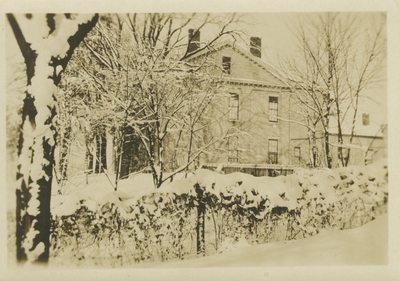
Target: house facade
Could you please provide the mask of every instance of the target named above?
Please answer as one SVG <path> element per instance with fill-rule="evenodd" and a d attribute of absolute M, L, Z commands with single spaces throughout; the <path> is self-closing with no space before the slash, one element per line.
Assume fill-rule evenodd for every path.
<path fill-rule="evenodd" d="M 313 144 L 307 127 L 302 124 L 305 120 L 299 120 L 297 96 L 285 81 L 271 66 L 264 62 L 261 56 L 261 39 L 257 37 L 251 37 L 248 49 L 229 41 L 225 41 L 216 45 L 211 49 L 197 53 L 192 60 L 205 56 L 219 65 L 224 73 L 225 89 L 229 94 L 223 107 L 229 108 L 229 115 L 217 125 L 219 132 L 240 132 L 244 133 L 230 138 L 222 145 L 221 153 L 201 156 L 200 162 L 218 164 L 251 164 L 255 165 L 266 164 L 285 166 L 312 166 L 313 152 L 317 155 L 315 160 L 316 166 L 324 166 L 325 153 L 324 144 L 324 138 L 320 130 L 316 137 L 316 143 Z M 351 148 L 349 165 L 364 165 L 380 159 L 386 156 L 386 135 L 387 127 L 380 125 L 371 126 L 365 123 L 366 119 L 365 113 L 357 117 L 355 131 L 350 144 L 346 147 Z M 332 127 L 329 131 L 330 152 L 332 161 L 332 167 L 340 166 L 338 157 L 337 130 Z M 350 143 L 350 128 L 343 128 L 343 143 Z M 196 51 L 196 46 L 192 46 L 192 50 Z"/>
<path fill-rule="evenodd" d="M 208 163 L 266 164 L 281 165 L 305 165 L 308 160 L 309 148 L 306 127 L 289 121 L 293 119 L 294 95 L 290 88 L 261 57 L 261 53 L 256 50 L 261 48 L 261 39 L 253 37 L 248 50 L 229 41 L 222 42 L 212 49 L 196 54 L 196 57 L 206 56 L 217 64 L 221 63 L 221 68 L 224 73 L 225 89 L 228 94 L 224 107 L 229 108 L 229 114 L 218 125 L 219 133 L 241 132 L 235 136 L 230 137 L 224 144 L 221 153 L 202 156 L 201 163 Z"/>

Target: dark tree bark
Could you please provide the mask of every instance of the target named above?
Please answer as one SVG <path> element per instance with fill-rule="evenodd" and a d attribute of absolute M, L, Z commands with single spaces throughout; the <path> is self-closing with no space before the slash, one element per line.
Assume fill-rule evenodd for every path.
<path fill-rule="evenodd" d="M 54 90 L 60 81 L 62 72 L 65 68 L 74 50 L 96 23 L 99 15 L 47 14 L 34 14 L 20 15 L 6 14 L 11 27 L 25 61 L 28 90 L 25 93 L 21 115 L 22 119 L 17 150 L 18 155 L 16 203 L 16 216 L 17 224 L 16 233 L 17 259 L 19 263 L 47 263 L 49 258 L 50 212 L 50 203 L 55 141 L 57 132 L 52 122 L 56 114 Z M 49 31 L 46 37 L 43 37 L 43 30 L 36 32 L 31 31 L 33 21 L 46 24 Z M 25 25 L 21 24 L 25 20 Z"/>
<path fill-rule="evenodd" d="M 203 195 L 204 191 L 199 185 L 200 184 L 195 184 L 195 188 L 197 195 L 198 206 L 197 207 L 197 223 L 196 227 L 197 239 L 197 254 L 200 255 L 200 254 L 204 256 L 205 254 L 205 210 L 206 208 Z"/>

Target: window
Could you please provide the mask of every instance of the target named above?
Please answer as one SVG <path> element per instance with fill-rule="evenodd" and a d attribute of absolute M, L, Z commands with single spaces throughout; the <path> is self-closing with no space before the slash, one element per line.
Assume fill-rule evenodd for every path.
<path fill-rule="evenodd" d="M 237 94 L 232 93 L 230 94 L 229 107 L 230 111 L 229 112 L 229 120 L 234 121 L 240 120 L 239 119 L 239 95 Z"/>
<path fill-rule="evenodd" d="M 347 159 L 349 156 L 349 148 L 347 148 L 343 147 L 342 150 L 342 157 L 343 159 Z"/>
<path fill-rule="evenodd" d="M 268 142 L 268 163 L 271 164 L 278 164 L 278 140 L 274 139 L 269 139 Z"/>
<path fill-rule="evenodd" d="M 238 138 L 236 137 L 230 137 L 228 140 L 228 162 L 231 163 L 238 163 L 239 161 L 238 141 Z"/>
<path fill-rule="evenodd" d="M 364 126 L 368 126 L 369 124 L 369 113 L 363 113 L 362 116 L 362 125 Z"/>
<path fill-rule="evenodd" d="M 374 149 L 369 148 L 367 152 L 366 153 L 364 163 L 365 161 L 365 165 L 372 164 L 373 162 Z"/>
<path fill-rule="evenodd" d="M 269 96 L 269 121 L 272 122 L 278 122 L 278 117 L 277 119 L 278 113 L 278 97 Z"/>
<path fill-rule="evenodd" d="M 226 74 L 230 74 L 231 72 L 231 59 L 232 58 L 223 56 L 222 59 L 222 64 L 223 70 Z"/>
<path fill-rule="evenodd" d="M 301 156 L 301 151 L 300 147 L 294 147 L 294 152 L 295 164 L 300 164 Z"/>

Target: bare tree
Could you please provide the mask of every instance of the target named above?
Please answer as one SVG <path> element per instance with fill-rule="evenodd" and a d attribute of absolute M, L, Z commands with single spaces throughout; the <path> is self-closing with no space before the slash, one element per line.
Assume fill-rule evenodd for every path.
<path fill-rule="evenodd" d="M 373 18 L 370 23 L 354 14 L 323 13 L 317 16 L 300 21 L 298 28 L 293 30 L 297 40 L 298 51 L 295 57 L 285 59 L 280 68 L 285 75 L 296 95 L 299 115 L 309 130 L 311 138 L 311 143 L 316 143 L 316 137 L 315 132 L 322 131 L 324 146 L 324 152 L 325 164 L 328 168 L 332 168 L 332 158 L 331 147 L 334 143 L 331 138 L 332 128 L 337 127 L 337 136 L 338 158 L 340 165 L 345 166 L 349 163 L 350 151 L 350 145 L 347 149 L 346 156 L 343 152 L 344 143 L 343 134 L 343 124 L 349 121 L 352 125 L 349 142 L 351 145 L 355 132 L 355 125 L 360 99 L 367 87 L 372 86 L 379 82 L 382 78 L 383 63 L 386 55 L 385 43 L 385 16 L 380 14 Z"/>
<path fill-rule="evenodd" d="M 229 27 L 238 19 L 235 14 L 221 16 L 208 14 L 203 15 L 151 14 L 137 15 L 127 15 L 130 30 L 135 41 L 136 50 L 134 60 L 144 62 L 136 68 L 137 93 L 144 104 L 143 111 L 143 118 L 147 119 L 147 125 L 134 127 L 145 145 L 153 175 L 155 185 L 159 187 L 162 183 L 175 174 L 188 168 L 203 153 L 210 150 L 211 146 L 217 142 L 221 142 L 227 136 L 217 136 L 205 142 L 202 136 L 203 130 L 210 127 L 215 122 L 224 115 L 216 117 L 212 120 L 206 120 L 206 113 L 210 107 L 218 103 L 218 99 L 226 97 L 221 88 L 223 82 L 220 71 L 220 79 L 213 76 L 221 67 L 205 57 L 196 61 L 186 60 L 191 56 L 210 48 L 220 39 L 228 35 L 239 40 L 242 32 Z M 172 173 L 167 178 L 163 174 L 165 167 L 165 153 L 168 148 L 164 145 L 168 138 L 175 140 L 174 151 L 172 157 Z M 219 30 L 206 41 L 202 42 L 199 37 L 200 32 L 208 25 L 217 25 Z M 180 165 L 176 165 L 177 153 L 187 155 Z M 142 60 L 145 54 L 147 60 Z"/>
<path fill-rule="evenodd" d="M 116 162 L 120 165 L 128 130 L 139 138 L 145 152 L 154 179 L 154 183 L 157 187 L 178 172 L 185 170 L 215 143 L 223 140 L 224 136 L 218 136 L 202 143 L 202 131 L 216 121 L 205 118 L 208 108 L 226 94 L 221 90 L 222 80 L 213 76 L 216 72 L 222 73 L 220 67 L 203 57 L 201 61 L 189 62 L 188 57 L 213 46 L 223 36 L 231 36 L 239 39 L 242 32 L 228 27 L 237 20 L 236 14 L 228 15 L 136 14 L 128 15 L 103 15 L 99 23 L 85 42 L 86 50 L 82 50 L 82 54 L 76 57 L 80 65 L 79 76 L 91 81 L 95 90 L 100 97 L 99 101 L 104 101 L 103 111 L 114 112 L 107 122 L 103 122 L 118 131 Z M 209 41 L 199 42 L 196 35 L 209 24 L 219 28 Z M 185 161 L 176 161 L 183 152 L 186 156 Z M 166 166 L 173 171 L 165 178 Z M 119 177 L 119 168 L 117 168 L 115 188 Z M 170 146 L 174 148 L 172 153 L 168 153 Z M 166 160 L 167 155 L 171 161 Z"/>
<path fill-rule="evenodd" d="M 17 148 L 18 160 L 17 180 L 18 186 L 16 193 L 17 201 L 17 228 L 16 232 L 17 246 L 17 258 L 19 262 L 40 263 L 47 263 L 49 255 L 50 213 L 50 201 L 53 170 L 55 138 L 56 131 L 52 123 L 53 119 L 56 114 L 54 93 L 56 85 L 60 82 L 61 74 L 65 68 L 74 50 L 95 24 L 97 20 L 97 15 L 53 14 L 29 14 L 21 15 L 7 14 L 7 18 L 24 59 L 26 67 L 27 88 L 21 112 L 21 122 Z"/>

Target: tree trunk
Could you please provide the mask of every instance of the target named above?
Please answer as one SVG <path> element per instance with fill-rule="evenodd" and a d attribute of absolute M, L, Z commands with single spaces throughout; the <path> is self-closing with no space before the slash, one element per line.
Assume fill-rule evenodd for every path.
<path fill-rule="evenodd" d="M 68 175 L 68 160 L 70 151 L 71 141 L 71 125 L 68 121 L 66 125 L 63 129 L 63 134 L 60 136 L 58 146 L 60 148 L 59 163 L 59 172 L 60 178 L 58 184 L 62 187 L 63 187 L 67 179 Z"/>
<path fill-rule="evenodd" d="M 316 129 L 314 125 L 314 131 L 312 133 L 312 164 L 313 168 L 316 168 L 317 166 L 317 153 L 318 149 L 317 151 L 316 135 L 315 131 Z"/>
<path fill-rule="evenodd" d="M 112 174 L 115 173 L 115 169 L 116 161 L 115 162 L 116 157 L 114 147 L 114 137 L 110 132 L 106 131 L 106 159 L 107 169 L 108 173 Z"/>
<path fill-rule="evenodd" d="M 331 153 L 330 154 L 329 137 L 329 132 L 325 132 L 325 150 L 327 165 L 327 166 L 330 170 L 332 167 L 332 159 L 330 155 Z"/>
<path fill-rule="evenodd" d="M 92 154 L 93 158 L 92 156 L 92 172 L 93 174 L 97 173 L 96 167 L 97 165 L 97 161 L 98 157 L 97 152 L 97 136 L 95 135 L 93 139 Z"/>
<path fill-rule="evenodd" d="M 21 115 L 22 119 L 18 143 L 18 157 L 17 178 L 18 186 L 16 192 L 16 238 L 17 258 L 18 262 L 41 263 L 47 263 L 49 258 L 50 212 L 50 202 L 56 130 L 52 123 L 54 117 L 56 113 L 54 92 L 56 86 L 60 81 L 62 72 L 65 68 L 75 48 L 96 23 L 98 16 L 88 15 L 81 16 L 68 14 L 62 15 L 46 14 L 48 15 L 37 14 L 17 15 L 7 14 L 7 17 L 23 56 L 25 60 L 28 89 L 25 93 Z M 43 36 L 44 30 L 34 30 L 38 26 L 31 21 L 46 22 L 49 30 L 48 36 Z M 71 21 L 72 25 L 62 25 L 66 21 Z M 20 25 L 24 20 L 25 24 Z"/>
<path fill-rule="evenodd" d="M 197 245 L 197 254 L 205 256 L 205 204 L 203 200 L 203 195 L 204 191 L 202 190 L 198 184 L 197 185 L 196 183 L 195 188 L 197 195 L 198 206 L 197 207 L 197 222 L 196 226 L 197 240 L 196 247 Z"/>
<path fill-rule="evenodd" d="M 333 76 L 334 58 L 332 51 L 331 39 L 329 33 L 328 32 L 327 36 L 326 48 L 328 52 L 328 73 L 329 77 L 328 78 L 326 95 L 324 95 L 324 108 L 326 112 L 324 116 L 325 124 L 325 150 L 326 154 L 327 166 L 330 170 L 332 167 L 332 159 L 330 149 L 329 139 L 330 135 L 329 128 L 330 128 L 329 119 L 331 115 L 331 96 Z"/>

